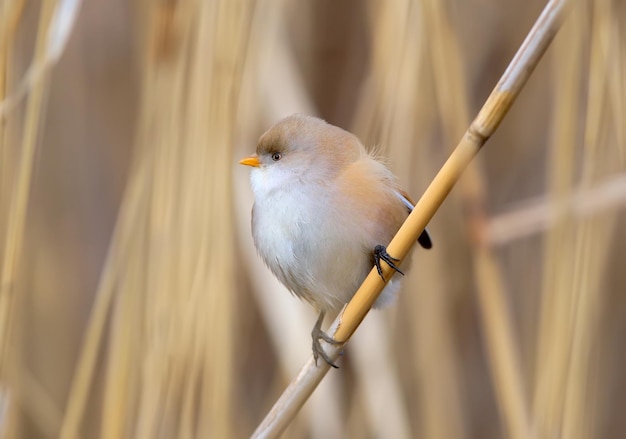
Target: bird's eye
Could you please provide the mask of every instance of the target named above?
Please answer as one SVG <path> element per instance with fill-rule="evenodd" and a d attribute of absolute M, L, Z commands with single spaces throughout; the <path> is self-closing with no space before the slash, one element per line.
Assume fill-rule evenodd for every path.
<path fill-rule="evenodd" d="M 272 154 L 271 157 L 273 161 L 277 161 L 281 160 L 282 156 L 282 154 L 278 152 L 276 152 Z"/>

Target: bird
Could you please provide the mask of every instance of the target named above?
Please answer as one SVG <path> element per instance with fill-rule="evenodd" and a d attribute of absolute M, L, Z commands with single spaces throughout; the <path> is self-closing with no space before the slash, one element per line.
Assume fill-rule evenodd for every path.
<path fill-rule="evenodd" d="M 386 247 L 414 207 L 414 203 L 400 187 L 396 178 L 377 153 L 368 151 L 355 135 L 316 117 L 303 114 L 294 114 L 279 121 L 259 137 L 255 153 L 240 160 L 239 164 L 251 166 L 250 182 L 254 198 L 251 219 L 253 241 L 259 255 L 269 269 L 292 294 L 308 302 L 318 311 L 319 315 L 311 333 L 315 364 L 320 356 L 331 366 L 337 367 L 321 347 L 320 339 L 333 344 L 339 343 L 322 331 L 322 323 L 327 312 L 338 313 L 351 298 L 374 266 L 382 278 L 381 259 L 396 271 L 374 304 L 375 309 L 392 303 L 401 285 L 401 277 L 409 268 L 409 257 L 405 258 L 402 272 L 396 264 L 397 260 L 387 253 Z M 423 248 L 431 249 L 432 242 L 426 228 L 417 240 Z"/>

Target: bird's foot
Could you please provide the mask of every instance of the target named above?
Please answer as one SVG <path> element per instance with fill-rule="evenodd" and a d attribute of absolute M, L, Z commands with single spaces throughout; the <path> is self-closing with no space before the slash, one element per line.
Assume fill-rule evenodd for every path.
<path fill-rule="evenodd" d="M 405 275 L 394 263 L 399 261 L 399 259 L 394 258 L 389 255 L 387 251 L 385 246 L 381 245 L 377 245 L 374 250 L 374 260 L 377 271 L 384 282 L 385 280 L 382 270 L 380 262 L 382 260 L 388 264 L 389 266 L 402 275 Z"/>
<path fill-rule="evenodd" d="M 324 332 L 321 328 L 323 321 L 325 313 L 321 312 L 313 328 L 311 333 L 312 339 L 312 348 L 314 359 L 317 366 L 318 357 L 320 357 L 328 364 L 334 368 L 338 368 L 324 350 L 321 345 L 320 340 L 323 340 L 328 343 L 333 345 L 337 345 L 342 344 L 337 341 Z"/>

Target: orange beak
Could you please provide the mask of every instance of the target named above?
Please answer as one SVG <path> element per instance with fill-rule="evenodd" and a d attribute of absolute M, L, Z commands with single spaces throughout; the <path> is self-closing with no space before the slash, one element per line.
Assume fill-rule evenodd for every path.
<path fill-rule="evenodd" d="M 260 167 L 261 163 L 257 155 L 256 154 L 244 158 L 239 161 L 239 164 L 255 167 Z"/>

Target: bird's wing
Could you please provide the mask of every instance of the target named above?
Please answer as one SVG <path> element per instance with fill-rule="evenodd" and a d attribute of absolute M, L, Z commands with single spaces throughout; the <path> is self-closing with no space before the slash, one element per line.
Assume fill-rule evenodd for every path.
<path fill-rule="evenodd" d="M 414 208 L 415 204 L 406 192 L 401 189 L 396 189 L 395 192 L 398 197 L 403 203 L 406 207 L 410 214 Z M 423 248 L 428 249 L 432 248 L 432 242 L 427 229 L 425 229 L 418 238 L 418 242 Z"/>

